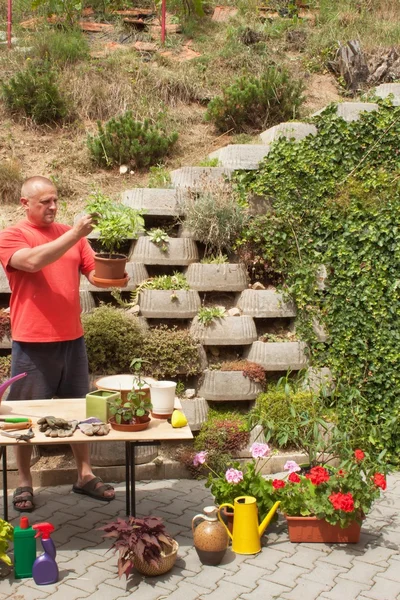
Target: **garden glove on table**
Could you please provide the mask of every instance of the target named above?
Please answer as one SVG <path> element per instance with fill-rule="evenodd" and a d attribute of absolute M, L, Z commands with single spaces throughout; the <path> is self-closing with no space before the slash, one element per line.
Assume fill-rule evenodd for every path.
<path fill-rule="evenodd" d="M 61 418 L 57 418 L 53 416 L 49 416 L 38 419 L 37 423 L 40 425 L 39 430 L 44 433 L 46 437 L 68 437 L 72 436 L 78 424 L 78 420 L 74 420 L 68 421 Z"/>
<path fill-rule="evenodd" d="M 103 422 L 97 422 L 95 423 L 79 423 L 79 427 L 82 432 L 83 433 L 88 436 L 95 436 L 93 435 L 103 436 L 108 434 L 111 428 L 110 425 Z"/>

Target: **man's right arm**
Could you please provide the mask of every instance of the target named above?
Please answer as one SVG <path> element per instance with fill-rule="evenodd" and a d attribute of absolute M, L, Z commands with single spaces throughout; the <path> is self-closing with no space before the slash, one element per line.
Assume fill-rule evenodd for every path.
<path fill-rule="evenodd" d="M 39 271 L 44 267 L 56 261 L 62 256 L 81 239 L 90 233 L 93 229 L 93 221 L 91 215 L 84 215 L 75 225 L 73 228 L 67 231 L 58 238 L 50 242 L 31 248 L 23 248 L 19 249 L 14 253 L 9 261 L 9 266 L 17 270 L 33 273 Z"/>

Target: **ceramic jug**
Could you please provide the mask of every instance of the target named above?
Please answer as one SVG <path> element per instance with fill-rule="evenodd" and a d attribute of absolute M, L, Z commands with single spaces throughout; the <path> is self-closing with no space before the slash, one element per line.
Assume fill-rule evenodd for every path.
<path fill-rule="evenodd" d="M 203 509 L 203 514 L 196 515 L 192 520 L 192 529 L 195 548 L 201 562 L 206 565 L 218 565 L 222 560 L 229 543 L 229 538 L 225 526 L 220 523 L 217 516 L 219 510 L 214 506 L 208 506 Z"/>

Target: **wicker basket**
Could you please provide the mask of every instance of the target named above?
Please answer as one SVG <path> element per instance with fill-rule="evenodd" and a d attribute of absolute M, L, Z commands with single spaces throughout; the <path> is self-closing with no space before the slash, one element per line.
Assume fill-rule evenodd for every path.
<path fill-rule="evenodd" d="M 162 550 L 159 563 L 157 567 L 155 567 L 144 561 L 139 560 L 136 556 L 134 560 L 134 565 L 137 570 L 141 573 L 147 576 L 156 576 L 161 575 L 167 572 L 172 569 L 176 561 L 179 546 L 177 542 L 173 539 L 173 546 L 170 552 L 166 555 Z"/>

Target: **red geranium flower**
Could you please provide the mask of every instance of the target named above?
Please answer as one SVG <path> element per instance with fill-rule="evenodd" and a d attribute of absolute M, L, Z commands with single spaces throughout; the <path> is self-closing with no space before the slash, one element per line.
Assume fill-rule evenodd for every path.
<path fill-rule="evenodd" d="M 342 469 L 341 469 L 336 473 L 337 477 L 344 477 L 345 475 L 345 471 Z"/>
<path fill-rule="evenodd" d="M 306 476 L 307 479 L 311 480 L 311 483 L 315 485 L 319 485 L 325 482 L 329 481 L 330 477 L 328 472 L 324 467 L 316 466 L 315 465 Z"/>
<path fill-rule="evenodd" d="M 297 473 L 293 472 L 288 476 L 288 480 L 293 483 L 299 483 L 301 480 Z"/>
<path fill-rule="evenodd" d="M 272 483 L 273 488 L 276 489 L 284 488 L 285 486 L 285 482 L 281 480 L 277 479 L 274 479 Z"/>
<path fill-rule="evenodd" d="M 329 495 L 329 499 L 336 511 L 337 510 L 341 510 L 345 512 L 352 512 L 354 509 L 354 500 L 352 495 L 350 492 L 345 494 L 340 492 Z"/>
<path fill-rule="evenodd" d="M 364 452 L 360 449 L 356 449 L 354 452 L 354 455 L 357 462 L 361 462 L 365 457 L 365 456 Z"/>
<path fill-rule="evenodd" d="M 376 486 L 382 488 L 380 489 L 385 490 L 387 486 L 386 479 L 384 475 L 380 473 L 376 473 L 373 478 L 373 481 Z"/>

